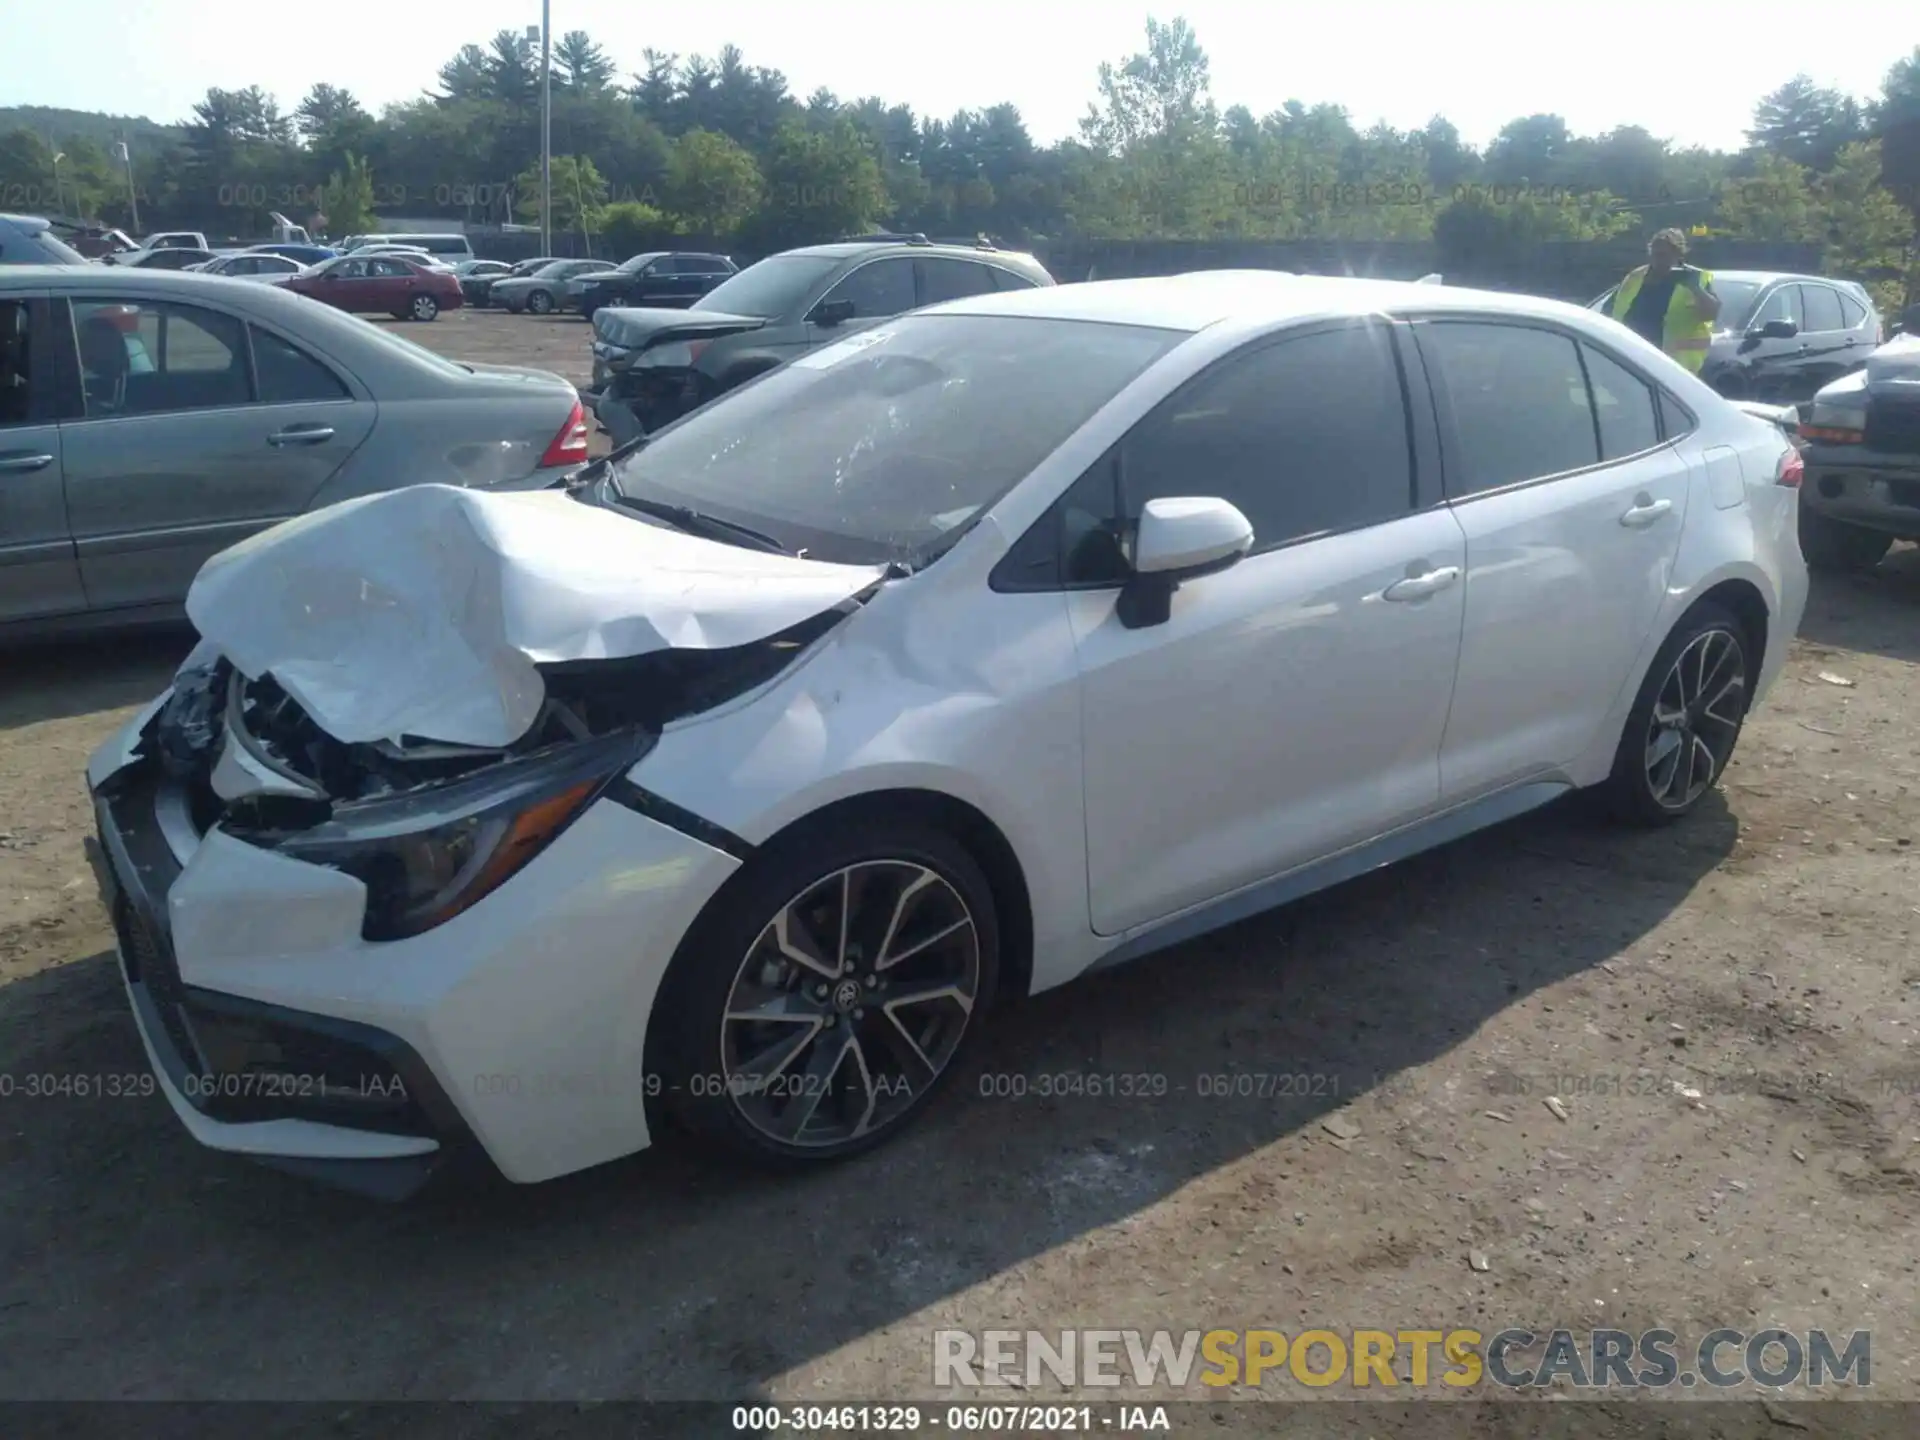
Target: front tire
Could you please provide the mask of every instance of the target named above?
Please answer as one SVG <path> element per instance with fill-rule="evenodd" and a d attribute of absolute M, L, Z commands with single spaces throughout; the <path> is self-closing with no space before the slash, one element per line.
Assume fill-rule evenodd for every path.
<path fill-rule="evenodd" d="M 408 307 L 408 313 L 413 320 L 425 322 L 435 320 L 440 312 L 440 304 L 433 295 L 421 293 L 412 297 Z"/>
<path fill-rule="evenodd" d="M 788 1168 L 831 1162 L 863 1151 L 900 1133 L 925 1107 L 976 1038 L 994 999 L 998 976 L 998 927 L 991 888 L 975 859 L 954 837 L 918 819 L 880 817 L 836 830 L 808 826 L 776 842 L 727 882 L 683 941 L 670 967 L 651 1021 L 648 1072 L 663 1076 L 666 1107 L 691 1135 L 736 1156 Z"/>
<path fill-rule="evenodd" d="M 1832 572 L 1864 571 L 1877 565 L 1892 546 L 1892 537 L 1884 533 L 1836 520 L 1809 508 L 1803 496 L 1799 508 L 1798 527 L 1802 554 L 1811 569 Z"/>
<path fill-rule="evenodd" d="M 527 307 L 530 312 L 537 316 L 545 316 L 551 313 L 554 307 L 554 301 L 551 294 L 543 290 L 535 290 L 528 298 Z"/>
<path fill-rule="evenodd" d="M 1750 641 L 1739 619 L 1719 604 L 1707 602 L 1689 612 L 1658 652 L 1628 715 L 1612 771 L 1603 788 L 1609 809 L 1622 821 L 1645 826 L 1665 825 L 1692 813 L 1722 776 L 1737 743 L 1748 708 L 1757 660 L 1749 658 Z"/>

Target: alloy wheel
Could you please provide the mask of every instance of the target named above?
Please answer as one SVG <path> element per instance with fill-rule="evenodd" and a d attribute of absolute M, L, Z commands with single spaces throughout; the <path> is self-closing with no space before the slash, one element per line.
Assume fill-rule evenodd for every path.
<path fill-rule="evenodd" d="M 552 299 L 545 291 L 536 291 L 528 299 L 528 310 L 537 315 L 546 315 L 552 308 Z"/>
<path fill-rule="evenodd" d="M 1739 637 L 1724 628 L 1711 628 L 1694 637 L 1677 655 L 1655 698 L 1647 734 L 1644 761 L 1648 790 L 1657 804 L 1672 812 L 1687 809 L 1717 779 L 1730 757 L 1746 709 L 1746 662 Z"/>
<path fill-rule="evenodd" d="M 418 320 L 430 320 L 436 317 L 439 307 L 433 297 L 426 295 L 418 295 L 413 298 L 411 308 L 414 318 Z"/>
<path fill-rule="evenodd" d="M 905 860 L 872 860 L 847 866 L 812 883 L 777 912 L 744 955 L 729 994 L 722 1023 L 720 1052 L 725 1090 L 743 1120 L 781 1146 L 809 1149 L 837 1146 L 871 1134 L 899 1119 L 945 1070 L 966 1033 L 981 981 L 980 939 L 973 916 L 956 885 L 925 865 Z"/>

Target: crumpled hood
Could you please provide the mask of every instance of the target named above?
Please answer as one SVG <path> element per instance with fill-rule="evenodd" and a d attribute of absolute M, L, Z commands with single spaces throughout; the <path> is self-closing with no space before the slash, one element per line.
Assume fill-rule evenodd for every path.
<path fill-rule="evenodd" d="M 768 323 L 764 317 L 735 315 L 723 312 L 661 307 L 603 307 L 596 312 L 593 322 L 594 335 L 601 341 L 627 350 L 672 338 L 738 333 L 764 327 Z"/>
<path fill-rule="evenodd" d="M 632 656 L 669 648 L 716 649 L 748 644 L 787 629 L 875 585 L 885 568 L 830 564 L 725 545 L 581 503 L 559 490 L 507 495 L 429 483 L 343 502 L 253 536 L 208 560 L 188 592 L 186 611 L 201 635 L 249 677 L 271 676 L 329 735 L 348 743 L 414 738 L 501 748 L 523 736 L 539 715 L 546 688 L 536 664 Z"/>

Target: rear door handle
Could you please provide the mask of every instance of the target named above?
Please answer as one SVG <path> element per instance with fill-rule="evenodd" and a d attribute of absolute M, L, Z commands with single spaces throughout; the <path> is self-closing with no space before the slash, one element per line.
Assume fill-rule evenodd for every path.
<path fill-rule="evenodd" d="M 268 443 L 276 447 L 299 444 L 317 444 L 332 439 L 336 432 L 331 426 L 312 425 L 308 426 L 291 426 L 268 437 Z"/>
<path fill-rule="evenodd" d="M 1636 498 L 1635 504 L 1620 516 L 1620 523 L 1630 528 L 1645 528 L 1656 522 L 1672 509 L 1672 501 L 1668 499 L 1655 500 L 1643 494 Z"/>
<path fill-rule="evenodd" d="M 17 453 L 8 455 L 0 456 L 0 471 L 9 472 L 25 472 L 39 470 L 53 463 L 54 456 L 46 453 Z"/>
<path fill-rule="evenodd" d="M 1450 566 L 1431 569 L 1417 576 L 1410 576 L 1388 586 L 1382 594 L 1387 601 L 1404 602 L 1421 600 L 1449 587 L 1459 578 L 1459 568 Z"/>

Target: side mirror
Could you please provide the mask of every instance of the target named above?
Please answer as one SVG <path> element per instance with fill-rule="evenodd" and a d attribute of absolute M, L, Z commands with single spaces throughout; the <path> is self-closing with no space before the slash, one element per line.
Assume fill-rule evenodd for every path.
<path fill-rule="evenodd" d="M 854 318 L 856 311 L 856 304 L 851 300 L 843 300 L 824 301 L 815 307 L 808 317 L 811 323 L 828 328 L 840 325 Z"/>
<path fill-rule="evenodd" d="M 1172 596 L 1182 582 L 1231 567 L 1251 549 L 1255 530 L 1242 512 L 1228 501 L 1214 497 L 1167 497 L 1148 501 L 1143 509 L 1134 540 L 1132 560 L 1133 576 L 1122 589 L 1116 612 L 1124 627 L 1134 629 L 1165 623 L 1170 617 Z"/>
<path fill-rule="evenodd" d="M 1791 339 L 1796 337 L 1800 331 L 1794 321 L 1777 319 L 1766 322 L 1758 331 L 1758 339 Z"/>

